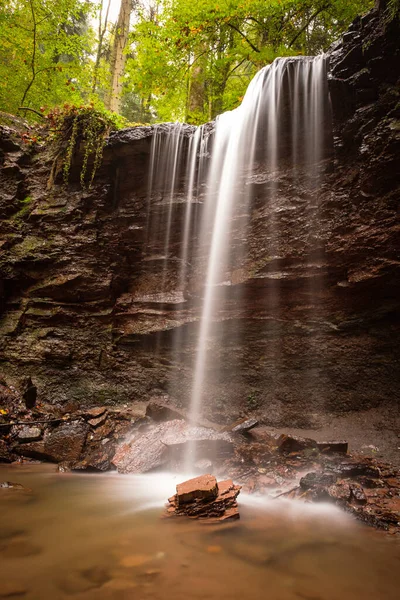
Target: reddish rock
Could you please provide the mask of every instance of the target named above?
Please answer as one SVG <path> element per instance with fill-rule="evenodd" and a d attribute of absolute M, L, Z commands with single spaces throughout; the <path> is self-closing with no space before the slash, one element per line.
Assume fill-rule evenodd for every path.
<path fill-rule="evenodd" d="M 107 418 L 107 414 L 105 411 L 105 413 L 96 418 L 92 418 L 88 420 L 89 425 L 94 428 L 98 427 L 102 425 L 106 422 Z"/>
<path fill-rule="evenodd" d="M 349 484 L 345 482 L 337 482 L 337 483 L 328 487 L 328 493 L 331 499 L 338 502 L 342 501 L 349 501 L 351 496 L 351 492 Z"/>
<path fill-rule="evenodd" d="M 223 521 L 240 518 L 236 499 L 242 486 L 234 485 L 231 479 L 217 483 L 216 478 L 208 474 L 187 481 L 177 485 L 177 494 L 169 499 L 166 512 L 166 516 L 183 516 L 210 521 Z"/>
<path fill-rule="evenodd" d="M 107 408 L 105 407 L 95 407 L 88 409 L 82 414 L 89 419 L 94 419 L 99 417 L 107 412 Z"/>
<path fill-rule="evenodd" d="M 69 423 L 63 423 L 54 429 L 46 433 L 43 440 L 36 442 L 22 444 L 15 448 L 15 452 L 20 455 L 26 457 L 53 462 L 73 462 L 79 460 L 86 438 L 88 428 L 87 424 L 77 421 Z"/>
<path fill-rule="evenodd" d="M 367 502 L 367 498 L 363 489 L 361 485 L 357 483 L 352 483 L 350 484 L 351 496 L 355 503 L 360 504 L 366 504 Z"/>
<path fill-rule="evenodd" d="M 112 465 L 111 462 L 115 453 L 115 440 L 109 440 L 102 444 L 98 445 L 95 447 L 90 447 L 86 449 L 83 458 L 79 461 L 71 464 L 70 467 L 73 470 L 105 471 L 110 470 Z"/>
<path fill-rule="evenodd" d="M 218 494 L 218 487 L 216 477 L 207 474 L 191 479 L 176 486 L 177 494 L 177 502 L 179 506 L 186 503 L 190 503 L 198 499 L 214 500 Z"/>

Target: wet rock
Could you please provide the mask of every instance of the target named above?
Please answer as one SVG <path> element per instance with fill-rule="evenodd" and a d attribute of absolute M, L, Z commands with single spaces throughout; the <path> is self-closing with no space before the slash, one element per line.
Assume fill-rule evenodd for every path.
<path fill-rule="evenodd" d="M 327 486 L 331 485 L 335 483 L 337 479 L 336 475 L 332 473 L 328 473 L 310 472 L 300 479 L 300 487 L 305 490 L 311 489 L 317 487 Z"/>
<path fill-rule="evenodd" d="M 366 504 L 367 502 L 367 498 L 361 485 L 360 485 L 356 483 L 352 483 L 350 484 L 351 496 L 357 504 Z"/>
<path fill-rule="evenodd" d="M 247 419 L 238 424 L 234 426 L 231 430 L 234 433 L 246 433 L 258 426 L 259 422 L 257 419 L 251 418 L 252 419 Z"/>
<path fill-rule="evenodd" d="M 240 518 L 236 499 L 240 492 L 241 486 L 234 485 L 231 479 L 217 483 L 216 478 L 211 475 L 204 475 L 177 485 L 177 494 L 169 499 L 165 516 L 185 516 L 198 519 L 205 519 L 215 521 L 223 521 Z"/>
<path fill-rule="evenodd" d="M 340 502 L 345 501 L 349 501 L 351 497 L 351 490 L 349 484 L 345 482 L 340 481 L 335 484 L 328 487 L 328 494 L 331 499 L 340 503 Z"/>
<path fill-rule="evenodd" d="M 112 467 L 112 462 L 115 452 L 115 446 L 116 444 L 114 440 L 106 440 L 104 444 L 101 444 L 96 447 L 90 447 L 85 451 L 83 459 L 70 465 L 72 470 L 91 470 L 104 472 L 110 470 Z"/>
<path fill-rule="evenodd" d="M 47 452 L 44 440 L 39 441 L 30 443 L 26 443 L 19 445 L 14 448 L 15 453 L 22 457 L 31 458 L 36 460 L 43 461 L 58 462 Z"/>
<path fill-rule="evenodd" d="M 342 463 L 331 468 L 333 471 L 342 477 L 366 477 L 379 479 L 381 475 L 381 472 L 378 466 L 368 463 L 348 462 L 350 463 Z"/>
<path fill-rule="evenodd" d="M 152 428 L 144 433 L 138 433 L 128 442 L 119 445 L 112 460 L 112 463 L 120 473 L 144 473 L 164 466 L 167 462 L 167 448 L 161 439 L 170 429 L 161 424 L 155 428 Z M 181 421 L 174 421 L 176 428 Z"/>
<path fill-rule="evenodd" d="M 50 456 L 51 456 L 54 462 L 73 461 L 78 459 L 82 451 L 86 439 L 87 431 L 87 426 L 79 421 L 66 424 L 62 424 L 56 428 L 45 437 L 45 452 Z"/>
<path fill-rule="evenodd" d="M 70 463 L 66 462 L 63 462 L 58 464 L 58 472 L 63 473 L 68 473 L 72 471 Z"/>
<path fill-rule="evenodd" d="M 317 443 L 315 440 L 308 438 L 304 438 L 292 435 L 282 434 L 277 441 L 278 448 L 280 453 L 288 454 L 294 452 L 300 452 L 309 449 L 317 448 Z"/>
<path fill-rule="evenodd" d="M 94 428 L 96 428 L 102 425 L 106 422 L 107 418 L 107 414 L 105 411 L 105 413 L 95 418 L 92 418 L 87 421 L 90 426 Z"/>
<path fill-rule="evenodd" d="M 107 412 L 107 408 L 105 407 L 93 407 L 83 412 L 83 415 L 88 419 L 96 419 L 103 415 Z"/>
<path fill-rule="evenodd" d="M 4 482 L 0 482 L 0 489 L 6 489 L 23 490 L 27 489 L 21 484 L 8 481 L 2 481 Z"/>
<path fill-rule="evenodd" d="M 184 413 L 176 408 L 166 404 L 160 402 L 150 401 L 147 406 L 146 411 L 146 415 L 152 419 L 157 422 L 162 422 L 185 418 L 184 417 Z"/>
<path fill-rule="evenodd" d="M 163 467 L 169 464 L 181 463 L 188 452 L 193 451 L 197 459 L 207 458 L 211 459 L 222 458 L 233 455 L 233 443 L 228 433 L 221 433 L 202 427 L 192 427 L 182 420 L 175 420 L 148 427 L 144 430 L 134 434 L 131 441 L 121 444 L 117 449 L 112 461 L 119 472 L 128 473 L 141 473 Z"/>
<path fill-rule="evenodd" d="M 176 498 L 178 506 L 187 503 L 191 503 L 198 499 L 203 499 L 212 500 L 216 498 L 218 494 L 218 490 L 217 481 L 215 477 L 211 475 L 202 475 L 202 476 L 189 480 L 176 486 L 177 493 Z"/>
<path fill-rule="evenodd" d="M 18 432 L 17 440 L 21 443 L 37 441 L 37 440 L 41 439 L 42 435 L 42 432 L 40 428 L 36 427 L 24 427 L 23 429 Z"/>
<path fill-rule="evenodd" d="M 15 448 L 16 453 L 26 457 L 53 462 L 73 462 L 78 460 L 81 454 L 86 438 L 88 430 L 88 426 L 84 423 L 80 421 L 74 421 L 70 423 L 63 423 L 52 430 L 46 433 L 43 440 L 36 442 L 22 444 Z"/>
<path fill-rule="evenodd" d="M 335 454 L 333 453 L 347 454 L 348 450 L 348 441 L 332 441 L 330 442 L 317 442 L 317 447 L 319 451 L 325 454 Z"/>

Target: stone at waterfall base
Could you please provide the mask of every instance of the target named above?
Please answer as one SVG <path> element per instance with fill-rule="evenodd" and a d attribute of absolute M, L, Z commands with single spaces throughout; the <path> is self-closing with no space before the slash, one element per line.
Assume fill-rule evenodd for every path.
<path fill-rule="evenodd" d="M 240 518 L 238 507 L 236 499 L 241 490 L 241 486 L 235 485 L 232 480 L 228 480 L 217 483 L 216 478 L 210 474 L 206 474 L 186 481 L 176 486 L 177 492 L 173 497 L 169 498 L 167 508 L 164 516 L 168 517 L 175 516 L 184 516 L 209 522 L 221 522 Z"/>

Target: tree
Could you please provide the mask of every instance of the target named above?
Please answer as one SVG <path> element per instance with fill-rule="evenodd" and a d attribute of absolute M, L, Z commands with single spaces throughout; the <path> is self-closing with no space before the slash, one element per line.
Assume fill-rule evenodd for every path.
<path fill-rule="evenodd" d="M 104 0 L 101 0 L 98 13 L 98 40 L 96 56 L 96 60 L 94 68 L 92 90 L 93 95 L 96 91 L 101 57 L 102 55 L 104 38 L 107 30 L 109 12 L 110 10 L 111 0 L 108 0 L 105 16 L 103 21 L 103 8 Z"/>
<path fill-rule="evenodd" d="M 150 94 L 159 119 L 184 118 L 196 123 L 205 121 L 225 110 L 233 108 L 239 103 L 251 78 L 259 68 L 271 62 L 278 56 L 305 54 L 315 55 L 326 50 L 329 46 L 346 28 L 354 17 L 372 5 L 372 0 L 307 0 L 199 0 L 165 0 L 161 3 L 154 0 L 152 5 L 156 7 L 157 21 L 150 17 L 149 10 L 142 9 L 134 26 L 131 38 L 134 57 L 128 60 L 127 70 L 135 92 L 144 98 Z"/>
<path fill-rule="evenodd" d="M 43 104 L 52 105 L 64 102 L 80 102 L 87 91 L 88 73 L 85 69 L 91 51 L 90 44 L 90 34 L 87 21 L 91 6 L 82 0 L 6 0 L 0 9 L 0 108 L 10 112 L 15 112 L 22 106 L 38 110 Z"/>
<path fill-rule="evenodd" d="M 110 71 L 111 75 L 110 88 L 105 101 L 106 107 L 110 110 L 118 113 L 120 108 L 121 98 L 123 83 L 122 79 L 125 71 L 126 56 L 125 51 L 127 46 L 129 31 L 130 18 L 132 10 L 132 0 L 121 0 L 121 5 L 118 19 L 114 34 L 114 38 L 110 64 Z"/>

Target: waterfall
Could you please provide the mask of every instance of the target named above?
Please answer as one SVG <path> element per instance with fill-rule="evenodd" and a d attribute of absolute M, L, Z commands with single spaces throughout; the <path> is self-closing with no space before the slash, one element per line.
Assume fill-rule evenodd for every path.
<path fill-rule="evenodd" d="M 259 172 L 273 174 L 283 165 L 290 166 L 295 174 L 299 165 L 306 169 L 308 178 L 314 187 L 321 184 L 318 165 L 324 155 L 329 107 L 326 72 L 328 63 L 324 56 L 312 57 L 281 58 L 260 70 L 251 82 L 239 108 L 218 116 L 210 136 L 206 126 L 194 128 L 189 135 L 183 126 L 176 125 L 160 140 L 156 132 L 153 141 L 149 179 L 151 187 L 159 177 L 166 196 L 163 201 L 167 208 L 162 223 L 164 230 L 162 293 L 171 277 L 167 264 L 174 257 L 179 263 L 174 284 L 180 295 L 181 301 L 185 301 L 186 288 L 189 280 L 192 294 L 199 299 L 197 340 L 192 367 L 192 375 L 189 419 L 196 424 L 201 417 L 203 401 L 207 388 L 210 366 L 214 372 L 220 367 L 220 358 L 214 350 L 212 339 L 216 329 L 224 324 L 224 304 L 229 298 L 229 290 L 249 278 L 250 250 L 248 236 L 254 198 L 252 182 Z M 171 224 L 179 177 L 185 181 L 180 187 L 183 192 L 185 209 L 180 222 L 180 252 L 176 253 L 176 242 L 172 243 Z M 268 226 L 267 253 L 272 257 L 279 255 L 279 229 L 272 210 Z M 271 179 L 268 193 L 268 200 L 273 208 L 277 187 L 277 177 Z M 279 292 L 272 285 L 266 303 L 279 304 Z M 193 224 L 193 206 L 197 204 L 201 206 L 200 218 Z M 174 348 L 177 352 L 182 338 L 179 326 L 175 335 Z M 193 452 L 189 452 L 186 466 L 189 471 L 196 457 Z M 238 290 L 235 296 L 239 314 L 243 304 Z M 275 274 L 266 267 L 267 276 L 273 281 Z M 184 173 L 179 172 L 184 164 Z"/>

